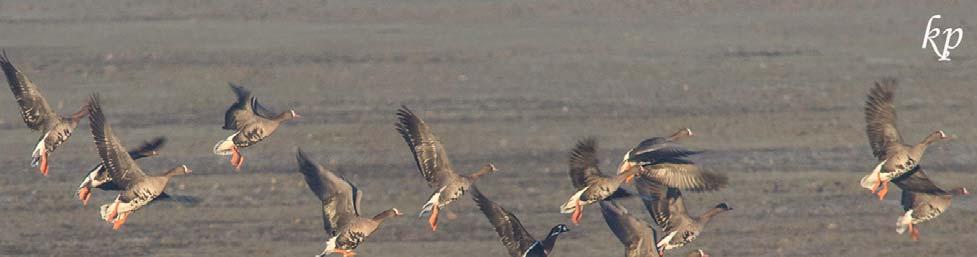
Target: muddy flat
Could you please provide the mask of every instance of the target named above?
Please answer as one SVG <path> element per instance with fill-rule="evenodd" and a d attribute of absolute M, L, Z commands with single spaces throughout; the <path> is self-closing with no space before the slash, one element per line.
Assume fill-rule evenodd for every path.
<path fill-rule="evenodd" d="M 405 104 L 423 117 L 441 139 L 458 171 L 471 173 L 487 162 L 500 169 L 479 181 L 481 191 L 516 214 L 529 231 L 541 238 L 554 224 L 571 222 L 557 209 L 572 192 L 566 157 L 577 139 L 598 138 L 603 171 L 613 173 L 622 153 L 642 139 L 689 127 L 697 134 L 686 144 L 707 151 L 693 159 L 705 169 L 728 174 L 731 186 L 714 193 L 686 193 L 686 202 L 693 215 L 723 201 L 736 209 L 717 217 L 693 244 L 668 254 L 676 257 L 699 247 L 713 256 L 976 256 L 977 197 L 960 197 L 939 219 L 920 225 L 922 240 L 916 242 L 895 233 L 896 218 L 902 214 L 897 188 L 882 202 L 858 186 L 858 179 L 876 165 L 864 133 L 863 99 L 874 81 L 888 75 L 900 79 L 897 106 L 902 136 L 911 143 L 940 128 L 957 138 L 930 148 L 922 163 L 940 185 L 977 188 L 977 85 L 977 15 L 977 3 L 957 0 L 923 4 L 916 1 L 699 1 L 429 1 L 166 1 L 162 3 L 126 0 L 62 1 L 0 0 L 0 47 L 41 89 L 51 104 L 62 113 L 72 113 L 96 91 L 115 133 L 130 147 L 160 135 L 170 139 L 159 157 L 139 161 L 150 174 L 186 163 L 195 172 L 172 180 L 168 192 L 200 198 L 197 204 L 157 203 L 135 213 L 118 233 L 98 217 L 97 206 L 113 201 L 113 192 L 97 191 L 86 208 L 74 196 L 79 182 L 98 161 L 87 120 L 53 156 L 50 176 L 43 177 L 29 165 L 31 150 L 40 134 L 25 128 L 10 92 L 0 93 L 0 174 L 0 256 L 314 256 L 325 246 L 319 203 L 298 172 L 294 155 L 298 146 L 364 190 L 363 211 L 366 216 L 394 206 L 410 215 L 390 220 L 356 252 L 361 256 L 507 256 L 487 220 L 467 197 L 449 207 L 455 219 L 443 219 L 436 234 L 416 214 L 432 191 L 418 173 L 406 144 L 394 130 L 395 110 Z M 221 129 L 224 111 L 234 100 L 228 81 L 250 87 L 263 103 L 279 111 L 293 109 L 306 118 L 283 126 L 274 136 L 244 151 L 247 160 L 240 173 L 211 151 L 214 144 L 232 133 Z M 625 250 L 606 227 L 596 206 L 586 209 L 582 223 L 558 240 L 553 256 L 621 256 Z M 948 62 L 938 62 L 933 50 L 919 48 L 928 17 L 942 14 L 941 27 L 963 27 L 964 37 Z M 623 202 L 639 218 L 651 221 L 638 199 Z"/>

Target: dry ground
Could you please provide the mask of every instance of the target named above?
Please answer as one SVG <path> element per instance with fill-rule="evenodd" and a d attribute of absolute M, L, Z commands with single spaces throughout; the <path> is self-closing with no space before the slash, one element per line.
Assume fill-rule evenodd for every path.
<path fill-rule="evenodd" d="M 468 172 L 490 161 L 502 170 L 480 182 L 482 191 L 516 213 L 532 232 L 541 236 L 554 224 L 569 221 L 556 208 L 572 192 L 566 172 L 566 153 L 576 140 L 590 135 L 600 139 L 605 170 L 610 170 L 624 150 L 642 139 L 690 126 L 698 135 L 687 143 L 711 151 L 697 158 L 705 168 L 729 174 L 733 184 L 721 192 L 686 196 L 693 214 L 724 200 L 736 209 L 719 217 L 690 248 L 703 248 L 715 256 L 976 256 L 977 199 L 961 198 L 938 220 L 921 226 L 923 241 L 914 242 L 893 232 L 900 210 L 897 190 L 881 203 L 857 186 L 857 179 L 874 165 L 863 132 L 862 101 L 872 81 L 886 75 L 901 78 L 898 105 L 903 136 L 913 141 L 938 128 L 957 136 L 956 140 L 932 149 L 924 163 L 941 184 L 975 187 L 977 88 L 973 83 L 977 66 L 977 4 L 967 1 L 765 1 L 679 1 L 542 0 L 538 1 L 289 1 L 143 1 L 121 0 L 52 1 L 0 0 L 0 46 L 41 88 L 53 105 L 65 112 L 74 111 L 92 91 L 102 93 L 108 118 L 121 138 L 130 145 L 160 134 L 171 138 L 163 156 L 141 162 L 147 170 L 158 171 L 186 162 L 196 172 L 174 180 L 170 192 L 202 198 L 198 205 L 157 204 L 135 214 L 120 233 L 98 219 L 95 206 L 83 207 L 73 196 L 83 174 L 97 160 L 86 121 L 68 144 L 55 153 L 50 177 L 43 178 L 27 165 L 36 135 L 20 122 L 13 97 L 0 97 L 0 144 L 4 147 L 0 185 L 0 256 L 311 256 L 320 252 L 324 238 L 318 204 L 295 169 L 294 152 L 299 145 L 366 191 L 364 212 L 370 214 L 394 206 L 413 214 L 430 192 L 414 167 L 408 150 L 393 128 L 395 108 L 406 103 L 425 117 L 446 145 L 457 167 Z M 437 233 L 428 232 L 424 220 L 408 216 L 393 220 L 359 250 L 361 256 L 505 256 L 505 252 L 483 216 L 466 200 L 452 206 L 459 218 L 445 221 Z M 250 158 L 240 174 L 210 152 L 213 143 L 229 134 L 220 129 L 223 109 L 233 100 L 227 81 L 246 84 L 271 107 L 295 109 L 307 118 L 286 126 L 273 137 L 244 152 Z M 559 241 L 554 256 L 620 256 L 624 251 L 602 222 L 597 208 L 588 208 L 583 223 Z M 946 25 L 963 26 L 965 38 L 948 63 L 937 63 L 931 50 L 918 48 L 927 17 L 942 13 Z M 112 193 L 96 192 L 95 205 L 112 200 Z M 635 200 L 626 204 L 642 218 L 648 218 Z"/>

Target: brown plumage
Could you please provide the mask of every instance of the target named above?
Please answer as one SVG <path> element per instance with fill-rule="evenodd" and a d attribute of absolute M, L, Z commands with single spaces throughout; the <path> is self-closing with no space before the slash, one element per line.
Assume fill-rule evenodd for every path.
<path fill-rule="evenodd" d="M 191 173 L 190 169 L 185 165 L 174 168 L 158 176 L 150 176 L 143 172 L 123 146 L 121 142 L 113 133 L 111 127 L 106 121 L 97 96 L 93 95 L 90 102 L 90 125 L 98 154 L 113 183 L 120 187 L 122 191 L 113 203 L 102 205 L 100 211 L 102 218 L 109 222 L 114 222 L 113 229 L 118 230 L 124 224 L 130 214 L 150 203 L 162 194 L 171 177 Z"/>
<path fill-rule="evenodd" d="M 323 256 L 333 253 L 339 253 L 346 257 L 356 255 L 353 251 L 379 228 L 386 218 L 402 215 L 400 211 L 394 208 L 382 212 L 371 218 L 360 217 L 360 204 L 362 192 L 354 185 L 313 161 L 300 148 L 297 153 L 297 159 L 300 173 L 302 173 L 310 189 L 322 202 L 323 225 L 328 237 L 325 248 L 322 253 L 316 256 Z"/>
<path fill-rule="evenodd" d="M 897 231 L 900 235 L 908 229 L 913 240 L 918 240 L 919 236 L 918 224 L 934 219 L 950 207 L 953 196 L 968 195 L 969 193 L 966 188 L 956 188 L 949 190 L 945 190 L 939 187 L 929 179 L 922 167 L 918 165 L 908 173 L 892 180 L 892 182 L 902 189 L 902 196 L 901 203 L 905 212 L 899 219 L 897 223 Z"/>
<path fill-rule="evenodd" d="M 656 137 L 644 140 L 626 153 L 619 168 L 618 173 L 636 169 L 639 175 L 658 181 L 668 186 L 693 191 L 706 191 L 717 190 L 726 184 L 727 178 L 720 174 L 703 171 L 693 162 L 684 158 L 701 152 L 689 150 L 678 144 L 679 139 L 694 136 L 690 129 L 684 128 L 666 138 Z"/>
<path fill-rule="evenodd" d="M 547 256 L 551 253 L 554 246 L 559 235 L 569 231 L 568 227 L 563 224 L 559 224 L 553 227 L 542 242 L 535 240 L 529 232 L 527 232 L 516 216 L 485 196 L 478 190 L 476 186 L 472 186 L 471 191 L 472 197 L 479 209 L 483 212 L 498 234 L 502 243 L 507 249 L 511 257 L 543 257 Z"/>
<path fill-rule="evenodd" d="M 235 131 L 235 133 L 215 145 L 214 153 L 220 155 L 232 155 L 230 162 L 238 171 L 243 164 L 244 158 L 239 149 L 248 147 L 257 143 L 272 135 L 278 129 L 282 123 L 301 117 L 293 109 L 277 114 L 261 105 L 248 89 L 231 83 L 230 87 L 237 97 L 237 101 L 229 107 L 225 114 L 225 123 L 222 129 Z"/>
<path fill-rule="evenodd" d="M 628 170 L 620 174 L 610 177 L 603 174 L 598 167 L 599 161 L 596 156 L 597 146 L 596 140 L 592 138 L 588 138 L 579 141 L 571 152 L 569 158 L 569 173 L 575 192 L 561 207 L 561 213 L 572 213 L 571 220 L 574 224 L 579 224 L 582 217 L 582 212 L 584 207 L 602 200 L 607 200 L 628 197 L 633 194 L 620 187 L 622 183 L 629 181 L 635 174 L 634 170 Z"/>
<path fill-rule="evenodd" d="M 613 201 L 601 201 L 600 203 L 602 214 L 608 226 L 625 248 L 625 257 L 648 257 L 657 256 L 657 233 L 651 225 L 632 216 L 627 209 Z"/>
<path fill-rule="evenodd" d="M 701 232 L 704 226 L 709 223 L 715 215 L 732 209 L 725 203 L 721 203 L 697 217 L 693 217 L 688 214 L 681 192 L 678 188 L 666 186 L 656 181 L 641 177 L 636 181 L 636 187 L 647 209 L 660 229 L 662 237 L 657 244 L 661 256 L 663 251 L 681 247 L 693 241 Z"/>
<path fill-rule="evenodd" d="M 88 113 L 87 106 L 83 106 L 79 111 L 67 117 L 60 116 L 50 106 L 42 95 L 38 87 L 23 73 L 18 70 L 9 60 L 5 51 L 0 51 L 0 67 L 3 71 L 20 108 L 22 117 L 26 125 L 31 129 L 43 133 L 33 151 L 31 165 L 38 168 L 45 177 L 48 173 L 49 155 L 68 140 L 71 134 L 78 124 Z"/>
<path fill-rule="evenodd" d="M 92 188 L 98 188 L 103 190 L 114 191 L 122 190 L 122 188 L 112 181 L 112 179 L 104 165 L 100 163 L 91 170 L 80 185 L 78 191 L 79 199 L 86 205 L 92 194 Z M 129 150 L 128 155 L 135 160 L 147 157 L 155 156 L 159 155 L 159 150 L 165 143 L 166 137 L 158 137 L 150 141 L 144 143 L 138 147 Z M 165 192 L 159 197 L 166 197 Z"/>
<path fill-rule="evenodd" d="M 861 186 L 877 194 L 880 200 L 884 198 L 888 191 L 888 182 L 895 178 L 907 173 L 919 164 L 927 147 L 937 141 L 950 138 L 941 130 L 935 131 L 931 133 L 919 143 L 915 145 L 904 144 L 899 132 L 896 128 L 896 114 L 894 104 L 894 95 L 897 85 L 896 79 L 891 78 L 886 78 L 876 82 L 867 97 L 865 111 L 866 131 L 874 156 L 880 161 L 871 173 L 861 179 Z"/>
<path fill-rule="evenodd" d="M 404 138 L 412 153 L 416 164 L 423 177 L 428 181 L 428 185 L 435 190 L 427 203 L 423 206 L 419 216 L 430 215 L 429 224 L 433 230 L 437 230 L 439 210 L 462 196 L 480 177 L 497 171 L 493 164 L 486 164 L 479 171 L 466 175 L 458 175 L 453 168 L 442 143 L 433 133 L 426 123 L 404 105 L 397 112 L 398 121 L 395 128 Z"/>

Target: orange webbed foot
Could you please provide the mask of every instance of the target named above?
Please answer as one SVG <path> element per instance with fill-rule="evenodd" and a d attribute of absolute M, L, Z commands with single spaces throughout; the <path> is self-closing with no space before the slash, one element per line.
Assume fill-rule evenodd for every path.
<path fill-rule="evenodd" d="M 240 152 L 238 147 L 236 146 L 232 146 L 231 151 L 232 149 L 232 156 L 230 161 L 231 165 L 235 168 L 235 171 L 240 171 L 240 167 L 243 165 L 244 161 L 244 157 Z"/>
<path fill-rule="evenodd" d="M 78 194 L 80 200 L 83 202 L 83 206 L 87 206 L 87 203 L 91 196 L 91 192 L 89 188 L 90 187 L 85 187 L 81 188 Z"/>
<path fill-rule="evenodd" d="M 574 225 L 579 225 L 580 222 L 582 218 L 582 207 L 580 201 L 576 201 L 574 211 L 571 217 L 572 223 L 573 221 Z"/>
<path fill-rule="evenodd" d="M 437 230 L 437 225 L 439 213 L 439 206 L 435 203 L 432 208 L 432 211 L 429 218 L 429 223 L 433 232 Z"/>
<path fill-rule="evenodd" d="M 42 175 L 44 176 L 48 176 L 48 153 L 44 150 L 41 155 L 40 166 L 39 168 Z"/>
<path fill-rule="evenodd" d="M 885 197 L 888 191 L 888 183 L 886 182 L 882 182 L 882 189 L 878 191 L 877 196 L 878 194 L 879 200 L 884 200 Z"/>
<path fill-rule="evenodd" d="M 910 235 L 912 240 L 914 241 L 918 241 L 919 239 L 919 231 L 918 227 L 911 225 L 910 226 Z"/>
<path fill-rule="evenodd" d="M 126 221 L 130 213 L 122 213 L 118 219 L 114 222 L 113 226 L 113 230 L 114 230 L 118 231 L 121 227 Z"/>

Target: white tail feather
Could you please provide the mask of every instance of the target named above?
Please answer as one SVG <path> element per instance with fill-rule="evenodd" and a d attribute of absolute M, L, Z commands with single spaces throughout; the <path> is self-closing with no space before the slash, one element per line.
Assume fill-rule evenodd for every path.
<path fill-rule="evenodd" d="M 896 226 L 897 224 L 896 232 L 899 234 L 903 234 L 908 228 L 912 222 L 912 214 L 915 210 L 909 210 L 902 216 L 900 216 L 898 220 Z"/>
<path fill-rule="evenodd" d="M 238 132 L 233 134 L 225 139 L 218 142 L 215 146 L 213 150 L 214 154 L 219 155 L 231 155 L 232 153 L 232 148 L 234 147 L 233 138 L 241 132 Z"/>
<path fill-rule="evenodd" d="M 433 194 L 432 195 L 428 202 L 427 202 L 422 206 L 422 210 L 420 211 L 418 215 L 419 217 L 423 217 L 430 214 L 432 211 L 435 204 L 440 204 L 440 196 L 443 191 L 446 187 L 441 187 L 440 189 Z"/>
<path fill-rule="evenodd" d="M 582 189 L 573 194 L 568 200 L 568 201 L 561 206 L 561 213 L 571 213 L 575 210 L 576 206 L 576 204 L 580 199 L 581 195 L 590 187 L 586 187 Z"/>
<path fill-rule="evenodd" d="M 41 156 L 46 149 L 45 148 L 45 141 L 47 137 L 50 133 L 50 131 L 46 133 L 45 133 L 44 137 L 42 137 L 36 145 L 32 153 L 32 160 L 31 165 L 32 167 L 36 167 L 38 166 L 40 162 Z"/>
<path fill-rule="evenodd" d="M 335 251 L 336 243 L 338 236 L 334 236 L 327 240 L 325 250 L 324 248 L 323 252 L 318 255 L 315 256 L 317 257 L 323 257 L 328 255 L 334 252 Z"/>
<path fill-rule="evenodd" d="M 875 167 L 871 173 L 863 177 L 860 182 L 860 185 L 864 188 L 871 190 L 880 183 L 879 179 L 881 170 L 886 161 L 882 161 Z"/>
<path fill-rule="evenodd" d="M 656 246 L 660 249 L 670 249 L 674 247 L 670 247 L 671 245 L 669 244 L 672 239 L 677 233 L 677 231 L 676 231 L 671 232 L 671 233 L 659 240 L 658 244 Z"/>

